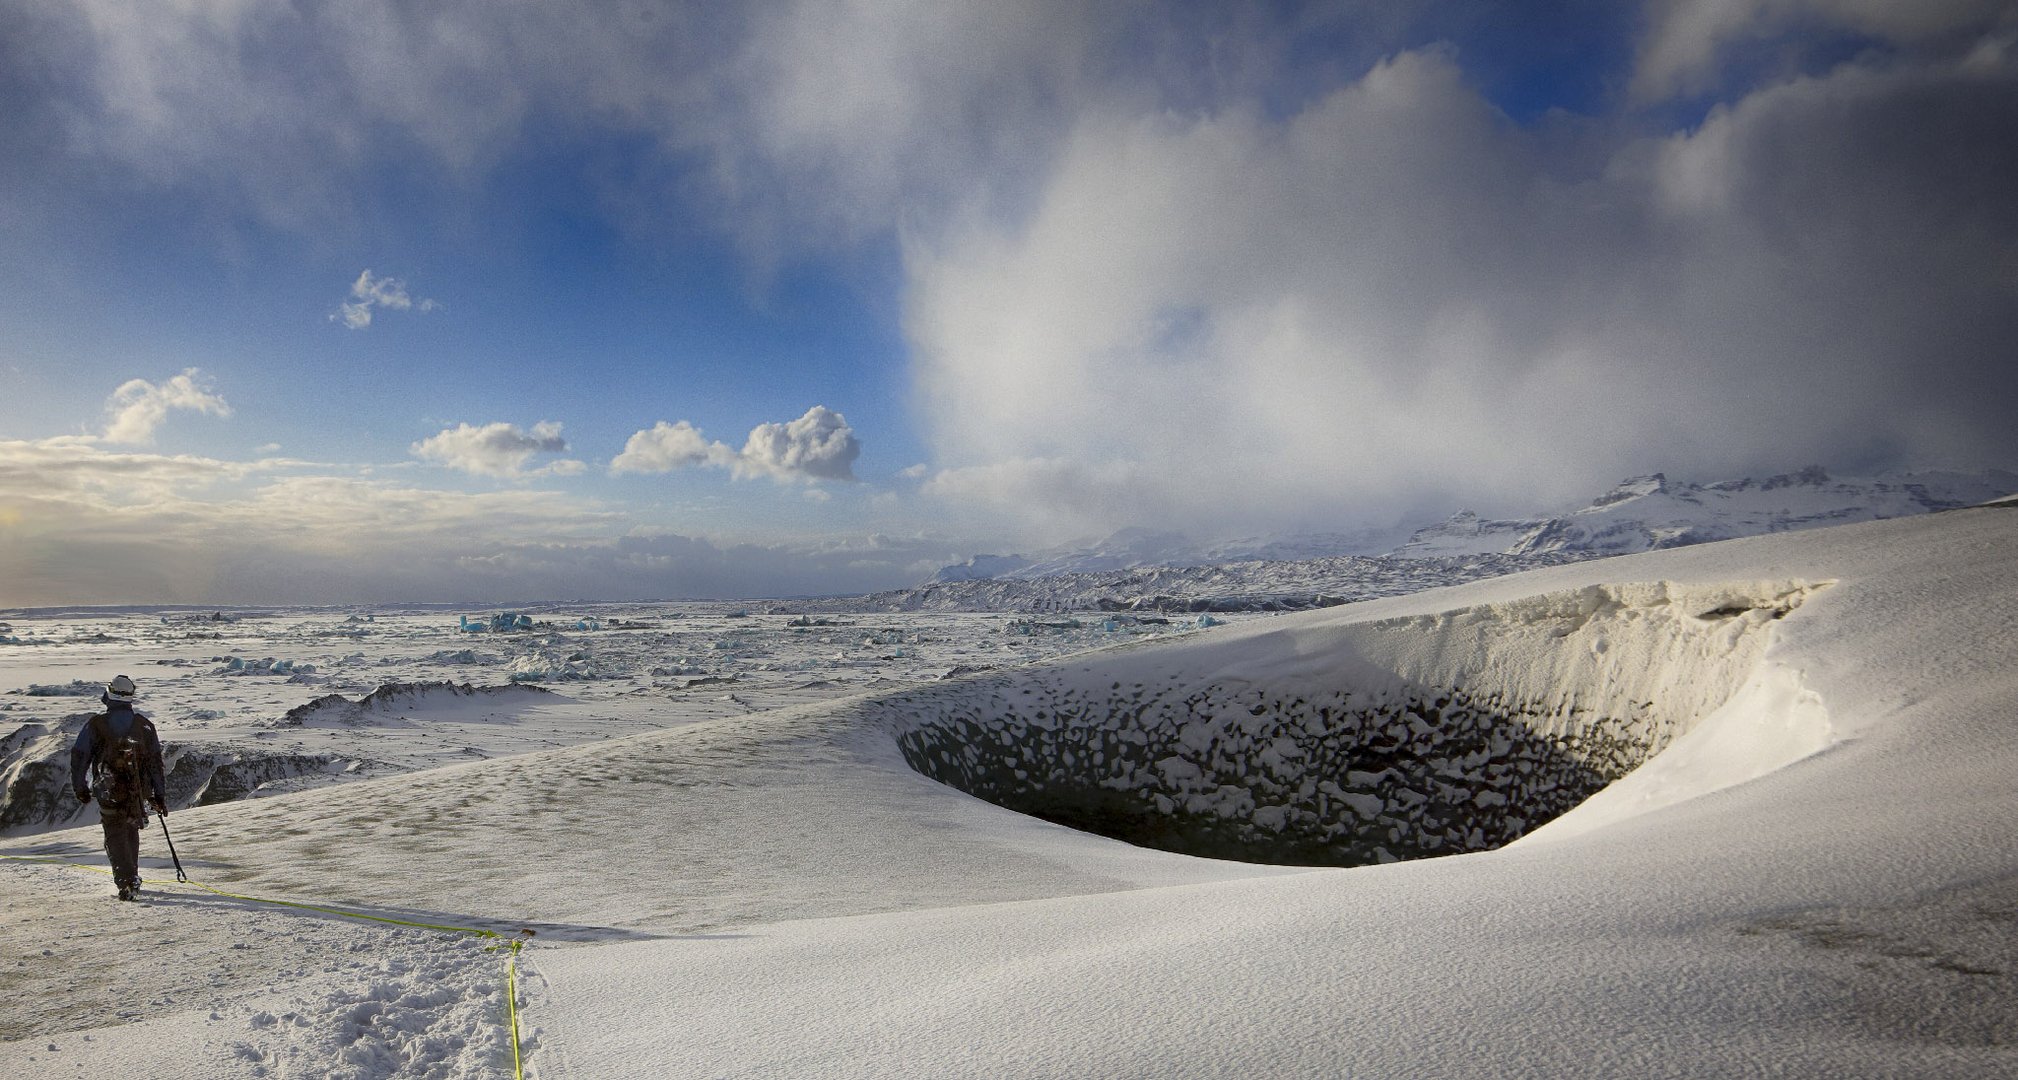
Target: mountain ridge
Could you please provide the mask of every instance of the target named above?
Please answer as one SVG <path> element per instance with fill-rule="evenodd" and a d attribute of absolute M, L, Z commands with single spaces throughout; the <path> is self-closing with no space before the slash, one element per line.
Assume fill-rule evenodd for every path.
<path fill-rule="evenodd" d="M 1036 580 L 1061 575 L 1161 568 L 1199 567 L 1261 561 L 1298 562 L 1346 556 L 1455 557 L 1495 554 L 1619 554 L 1831 524 L 1905 516 L 1972 505 L 2018 492 L 2018 473 L 1994 468 L 1971 472 L 1937 470 L 1895 471 L 1872 477 L 1837 477 L 1813 465 L 1793 472 L 1707 482 L 1676 481 L 1661 472 L 1629 477 L 1577 509 L 1493 519 L 1463 508 L 1440 522 L 1348 531 L 1290 533 L 1199 543 L 1179 532 L 1128 526 L 1100 539 L 1087 538 L 1034 553 L 985 553 L 941 568 L 919 587 L 988 580 Z"/>

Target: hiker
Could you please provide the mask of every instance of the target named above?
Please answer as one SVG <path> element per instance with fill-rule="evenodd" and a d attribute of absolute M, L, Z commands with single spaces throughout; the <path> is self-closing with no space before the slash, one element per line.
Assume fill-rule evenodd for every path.
<path fill-rule="evenodd" d="M 80 804 L 98 798 L 106 850 L 121 900 L 135 900 L 141 885 L 138 867 L 139 832 L 147 824 L 146 807 L 150 805 L 165 818 L 167 812 L 162 751 L 153 722 L 132 708 L 138 693 L 133 680 L 121 674 L 108 684 L 100 698 L 107 710 L 89 717 L 71 751 L 71 780 Z"/>

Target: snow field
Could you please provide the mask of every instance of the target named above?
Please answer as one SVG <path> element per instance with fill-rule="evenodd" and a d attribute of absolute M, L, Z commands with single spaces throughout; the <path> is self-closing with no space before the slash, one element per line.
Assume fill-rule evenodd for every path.
<path fill-rule="evenodd" d="M 505 992 L 505 960 L 479 939 L 418 929 L 368 924 L 217 897 L 185 886 L 144 858 L 145 886 L 140 904 L 111 906 L 108 879 L 71 865 L 9 863 L 4 870 L 55 903 L 29 912 L 4 935 L 10 947 L 30 946 L 0 978 L 15 1006 L 9 1009 L 0 1058 L 36 1077 L 98 1079 L 113 1075 L 266 1077 L 319 1076 L 357 1080 L 387 1076 L 508 1078 L 513 1074 Z"/>
<path fill-rule="evenodd" d="M 527 1024 L 539 1033 L 530 1065 L 543 1080 L 680 1075 L 1365 1076 L 2007 1076 L 2018 1072 L 2018 850 L 2018 672 L 2010 662 L 2018 609 L 2018 539 L 2007 511 L 1986 509 L 1634 556 L 1270 620 L 1008 672 L 667 726 L 673 696 L 613 696 L 598 705 L 643 733 L 176 813 L 178 844 L 220 888 L 507 928 L 537 927 Z M 1195 752 L 1216 763 L 1253 692 L 1272 702 L 1415 685 L 1537 705 L 1536 731 L 1568 730 L 1567 701 L 1656 735 L 1692 752 L 1625 806 L 1585 803 L 1516 845 L 1453 857 L 1318 871 L 1205 859 L 1131 846 L 1022 815 L 929 780 L 909 767 L 900 740 L 964 709 L 985 722 L 997 698 L 1109 694 L 1158 681 L 1223 694 L 1236 708 Z M 145 1023 L 85 1029 L 95 1001 L 64 966 L 42 986 L 50 1042 L 94 1035 L 95 1053 L 137 1075 L 245 1076 L 228 1056 L 240 1035 L 204 1024 L 228 989 L 186 989 Z M 86 901 L 47 876 L 0 875 L 0 946 L 27 960 L 56 931 L 16 928 L 20 911 L 66 920 Z M 341 971 L 270 985 L 324 1004 L 311 1023 L 335 1024 Z M 234 944 L 229 925 L 192 919 L 175 927 L 197 962 Z M 464 1068 L 438 1043 L 373 1075 L 404 1076 Z M 183 1039 L 221 1065 L 163 1070 L 160 1031 Z M 40 1038 L 0 1043 L 0 1067 L 33 1073 Z M 86 830 L 39 838 L 85 852 L 97 842 Z M 0 1029 L 13 1030 L 23 1006 L 0 994 Z M 1044 709 L 1055 731 L 1092 721 Z M 387 959 L 418 947 L 387 939 Z"/>

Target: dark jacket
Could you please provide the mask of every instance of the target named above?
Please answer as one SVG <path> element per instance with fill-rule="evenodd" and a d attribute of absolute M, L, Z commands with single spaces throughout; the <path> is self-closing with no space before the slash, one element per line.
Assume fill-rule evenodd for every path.
<path fill-rule="evenodd" d="M 107 702 L 107 712 L 92 716 L 84 726 L 71 751 L 71 776 L 73 787 L 81 799 L 91 791 L 92 774 L 102 764 L 108 749 L 129 736 L 138 741 L 140 776 L 135 778 L 107 777 L 113 790 L 124 792 L 133 780 L 141 781 L 154 801 L 166 804 L 163 756 L 156 729 L 148 718 L 134 711 L 128 702 Z M 130 794 L 137 797 L 143 793 L 135 788 Z"/>

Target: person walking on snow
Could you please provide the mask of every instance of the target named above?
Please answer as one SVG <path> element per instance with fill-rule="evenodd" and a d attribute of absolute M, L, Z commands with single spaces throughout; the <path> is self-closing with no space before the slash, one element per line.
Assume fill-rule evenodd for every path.
<path fill-rule="evenodd" d="M 147 824 L 146 809 L 150 803 L 157 813 L 167 817 L 163 760 L 159 739 L 152 721 L 132 708 L 138 692 L 132 679 L 121 674 L 109 683 L 101 697 L 107 711 L 88 718 L 71 751 L 71 782 L 80 804 L 98 799 L 106 850 L 121 900 L 135 900 L 141 885 L 138 867 L 139 832 Z"/>

